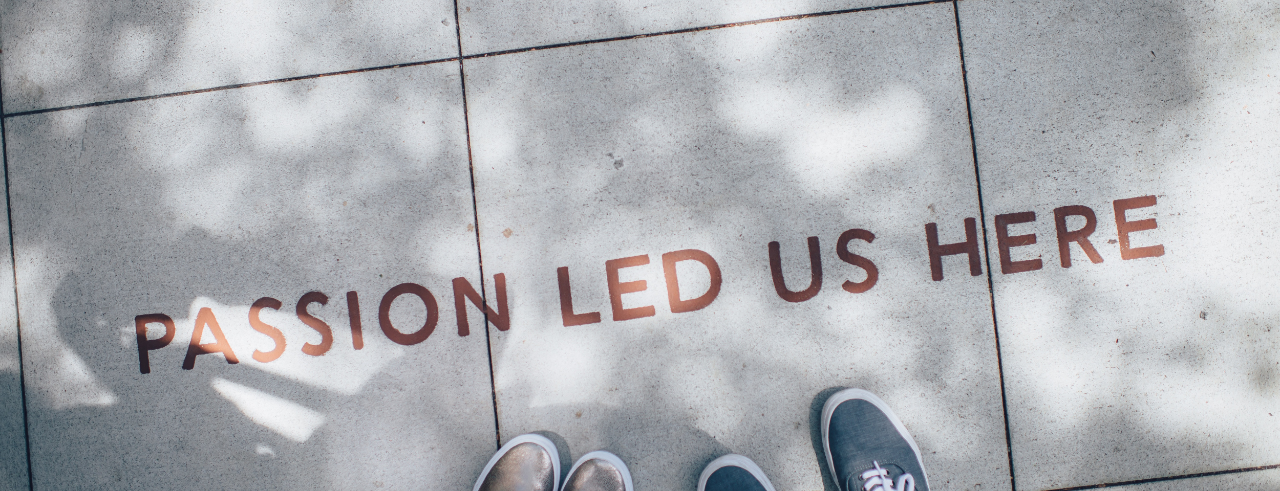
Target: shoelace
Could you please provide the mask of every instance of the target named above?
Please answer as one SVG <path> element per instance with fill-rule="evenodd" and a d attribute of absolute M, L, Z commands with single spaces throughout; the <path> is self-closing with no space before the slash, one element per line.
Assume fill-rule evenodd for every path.
<path fill-rule="evenodd" d="M 899 476 L 896 483 L 891 478 L 888 470 L 882 468 L 878 462 L 874 462 L 874 467 L 862 473 L 860 477 L 864 482 L 862 487 L 864 491 L 915 491 L 915 486 L 914 477 L 909 473 L 904 473 Z"/>

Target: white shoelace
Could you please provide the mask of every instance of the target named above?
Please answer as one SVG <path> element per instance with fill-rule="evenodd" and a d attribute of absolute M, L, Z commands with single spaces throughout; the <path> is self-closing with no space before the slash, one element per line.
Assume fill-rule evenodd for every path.
<path fill-rule="evenodd" d="M 862 473 L 860 477 L 864 482 L 863 487 L 864 491 L 915 491 L 915 486 L 914 477 L 909 473 L 905 473 L 899 476 L 896 483 L 891 478 L 888 471 L 880 466 L 878 462 L 874 462 L 874 467 Z"/>

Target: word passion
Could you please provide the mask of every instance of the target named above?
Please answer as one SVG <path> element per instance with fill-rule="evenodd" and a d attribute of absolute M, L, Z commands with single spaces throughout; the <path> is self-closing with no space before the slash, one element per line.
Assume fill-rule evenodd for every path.
<path fill-rule="evenodd" d="M 700 310 L 710 305 L 719 294 L 723 278 L 718 264 L 710 254 L 695 248 L 664 253 L 660 255 L 671 312 L 679 314 Z M 384 293 L 378 307 L 379 328 L 390 341 L 407 346 L 422 343 L 432 334 L 439 320 L 439 309 L 435 297 L 426 287 L 413 283 L 401 283 Z M 1104 262 L 1089 238 L 1098 226 L 1095 212 L 1087 206 L 1073 205 L 1053 209 L 1061 268 L 1071 267 L 1071 244 L 1075 242 L 1093 264 Z M 471 333 L 465 304 L 469 301 L 501 332 L 510 328 L 505 275 L 494 274 L 497 309 L 490 308 L 466 277 L 452 279 L 452 290 L 459 337 Z M 605 261 L 606 282 L 614 322 L 655 316 L 655 306 L 624 307 L 623 295 L 647 290 L 645 280 L 621 282 L 618 271 L 651 263 L 648 254 Z M 941 282 L 944 277 L 942 258 L 953 255 L 967 256 L 971 276 L 982 275 L 976 218 L 964 218 L 965 240 L 961 243 L 939 244 L 937 222 L 924 225 L 932 280 Z M 1040 270 L 1043 265 L 1041 259 L 1012 261 L 1011 249 L 1036 244 L 1035 234 L 1009 235 L 1009 226 L 1037 221 L 1034 211 L 995 215 L 994 220 L 1001 274 L 1012 274 Z M 1164 246 L 1131 247 L 1129 234 L 1158 228 L 1154 218 L 1128 221 L 1126 211 L 1156 206 L 1156 196 L 1144 196 L 1113 201 L 1119 250 L 1122 260 L 1163 256 Z M 219 352 L 230 365 L 239 362 L 210 308 L 204 306 L 197 313 L 182 369 L 193 370 L 197 356 Z M 811 276 L 808 286 L 801 290 L 792 290 L 784 283 L 779 241 L 769 242 L 768 251 L 774 289 L 780 298 L 789 302 L 804 302 L 816 296 L 823 282 L 819 237 L 807 237 Z M 173 318 L 161 313 L 136 315 L 135 322 L 140 373 L 150 373 L 149 352 L 169 346 L 177 333 Z M 836 252 L 840 260 L 865 270 L 866 278 L 859 282 L 844 281 L 842 289 L 855 294 L 869 291 L 878 282 L 878 270 L 872 260 L 849 251 L 851 241 L 874 242 L 875 234 L 864 229 L 849 229 L 837 237 Z M 330 325 L 306 311 L 312 303 L 327 304 L 330 298 L 322 292 L 305 293 L 294 306 L 297 319 L 321 335 L 321 343 L 303 345 L 302 353 L 319 357 L 330 350 L 334 339 Z M 278 310 L 284 305 L 275 298 L 263 297 L 253 303 L 247 316 L 251 327 L 274 341 L 271 351 L 254 350 L 252 358 L 266 364 L 282 356 L 286 345 L 283 332 L 259 319 L 262 308 Z M 568 267 L 557 268 L 561 316 L 565 327 L 600 323 L 601 312 L 574 312 Z M 395 300 L 404 295 L 416 296 L 426 308 L 426 323 L 408 334 L 392 324 L 390 310 Z M 708 290 L 691 299 L 683 299 L 675 267 L 682 261 L 699 262 L 710 274 Z M 354 350 L 364 347 L 358 292 L 345 293 Z M 165 334 L 158 338 L 148 339 L 147 325 L 162 324 Z M 1083 218 L 1084 226 L 1074 230 L 1068 230 L 1068 217 Z M 203 343 L 204 331 L 209 332 L 214 342 Z"/>

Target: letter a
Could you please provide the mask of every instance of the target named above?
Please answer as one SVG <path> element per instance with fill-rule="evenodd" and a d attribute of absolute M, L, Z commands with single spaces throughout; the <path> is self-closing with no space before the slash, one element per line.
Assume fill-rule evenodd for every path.
<path fill-rule="evenodd" d="M 196 356 L 205 354 L 222 353 L 228 364 L 237 364 L 238 360 L 225 337 L 211 309 L 204 306 L 198 313 L 195 322 L 195 326 L 182 368 L 188 370 L 193 370 Z M 199 344 L 206 325 L 215 339 L 215 343 L 205 344 Z"/>

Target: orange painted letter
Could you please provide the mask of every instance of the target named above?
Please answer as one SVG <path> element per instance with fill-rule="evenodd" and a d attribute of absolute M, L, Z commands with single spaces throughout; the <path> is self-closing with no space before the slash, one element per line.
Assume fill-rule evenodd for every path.
<path fill-rule="evenodd" d="M 688 249 L 666 253 L 662 255 L 664 273 L 671 310 L 674 313 L 690 312 L 702 309 L 711 304 L 719 294 L 722 282 L 721 270 L 713 257 L 704 251 L 693 249 Z M 691 260 L 701 263 L 708 270 L 710 277 L 710 284 L 707 291 L 700 296 L 689 300 L 681 300 L 676 267 L 676 262 Z"/>
<path fill-rule="evenodd" d="M 188 370 L 193 369 L 196 357 L 203 354 L 222 353 L 228 364 L 237 364 L 238 360 L 229 343 L 226 339 L 210 307 L 202 307 L 198 313 L 194 325 L 194 329 L 182 368 Z M 199 344 L 206 326 L 215 339 L 215 343 Z"/>
<path fill-rule="evenodd" d="M 150 373 L 149 360 L 149 351 L 165 347 L 173 340 L 176 331 L 174 321 L 167 315 L 158 313 L 135 316 L 135 326 L 138 349 L 140 372 L 144 374 Z M 165 334 L 156 339 L 147 339 L 146 332 L 146 325 L 151 323 L 161 323 L 165 328 Z"/>
<path fill-rule="evenodd" d="M 279 329 L 260 321 L 260 312 L 264 307 L 276 310 L 280 309 L 282 304 L 279 300 L 264 296 L 253 303 L 249 313 L 249 323 L 253 329 L 270 337 L 274 342 L 274 348 L 268 352 L 257 350 L 252 354 L 253 359 L 262 363 L 266 363 L 276 360 L 284 353 L 286 344 L 284 335 Z"/>

